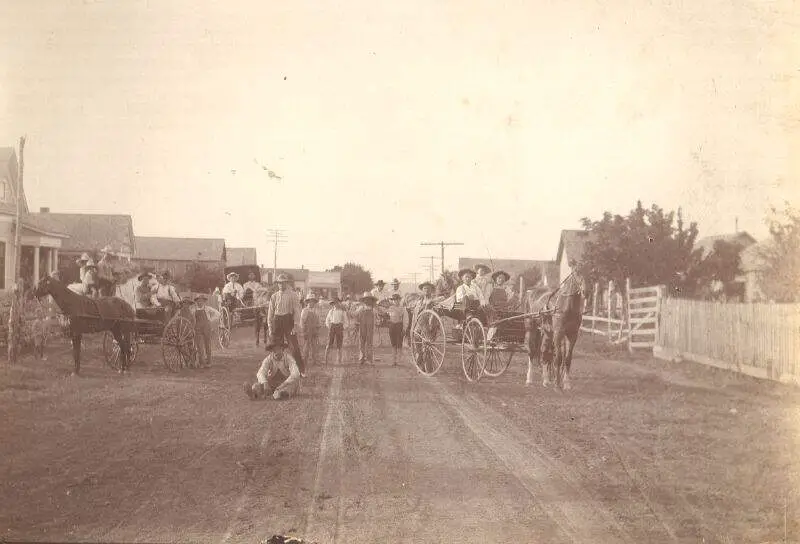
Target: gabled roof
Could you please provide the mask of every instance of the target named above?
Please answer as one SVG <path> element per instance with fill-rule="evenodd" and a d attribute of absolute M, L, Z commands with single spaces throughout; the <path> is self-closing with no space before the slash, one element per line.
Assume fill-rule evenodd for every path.
<path fill-rule="evenodd" d="M 707 236 L 695 242 L 694 250 L 701 249 L 703 258 L 707 257 L 714 250 L 714 246 L 717 241 L 722 241 L 739 246 L 740 250 L 756 243 L 755 239 L 745 231 L 709 236 Z"/>
<path fill-rule="evenodd" d="M 227 266 L 257 265 L 257 257 L 256 248 L 226 248 L 226 262 Z"/>
<path fill-rule="evenodd" d="M 29 213 L 22 219 L 25 223 L 29 222 L 44 231 L 65 233 L 70 237 L 62 243 L 62 251 L 70 252 L 97 251 L 109 244 L 115 252 L 133 253 L 135 246 L 131 215 L 83 214 L 52 213 Z"/>
<path fill-rule="evenodd" d="M 596 236 L 592 232 L 583 230 L 562 230 L 556 257 L 555 262 L 560 265 L 565 249 L 570 259 L 574 259 L 580 263 L 582 260 L 587 244 L 595 240 Z"/>
<path fill-rule="evenodd" d="M 139 259 L 173 261 L 224 261 L 225 249 L 225 239 L 192 238 L 144 237 L 138 236 L 135 239 L 136 250 L 134 254 L 134 259 Z"/>

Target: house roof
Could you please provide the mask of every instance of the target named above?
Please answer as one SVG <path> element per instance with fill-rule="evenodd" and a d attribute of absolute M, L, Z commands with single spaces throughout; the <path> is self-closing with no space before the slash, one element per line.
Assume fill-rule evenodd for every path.
<path fill-rule="evenodd" d="M 751 235 L 744 231 L 741 232 L 707 236 L 695 242 L 694 250 L 701 249 L 703 258 L 707 257 L 714 250 L 714 246 L 717 241 L 722 241 L 736 245 L 741 249 L 745 248 L 756 243 L 756 241 Z"/>
<path fill-rule="evenodd" d="M 27 216 L 22 218 L 21 224 L 24 229 L 27 229 L 36 233 L 48 236 L 65 239 L 71 238 L 68 234 L 52 229 L 50 225 L 46 225 L 39 221 L 34 217 Z M 62 242 L 62 249 L 63 247 L 66 242 Z"/>
<path fill-rule="evenodd" d="M 226 248 L 226 262 L 227 266 L 257 265 L 257 257 L 256 248 Z"/>
<path fill-rule="evenodd" d="M 70 237 L 62 243 L 62 251 L 71 252 L 96 251 L 109 244 L 115 252 L 133 252 L 135 245 L 131 215 L 79 214 L 47 213 L 29 213 L 23 219 L 24 224 L 30 223 L 41 230 L 57 233 L 65 233 Z"/>
<path fill-rule="evenodd" d="M 592 232 L 581 230 L 562 230 L 556 257 L 555 262 L 560 266 L 564 251 L 568 254 L 569 258 L 581 262 L 588 243 L 593 241 L 596 237 Z"/>
<path fill-rule="evenodd" d="M 135 239 L 136 250 L 134 254 L 135 259 L 174 261 L 223 261 L 225 254 L 225 239 L 195 238 L 142 237 L 138 235 Z"/>

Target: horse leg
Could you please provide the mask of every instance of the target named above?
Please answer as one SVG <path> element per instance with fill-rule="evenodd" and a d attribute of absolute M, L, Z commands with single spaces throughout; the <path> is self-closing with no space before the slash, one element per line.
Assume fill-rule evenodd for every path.
<path fill-rule="evenodd" d="M 119 372 L 122 375 L 128 368 L 130 348 L 129 334 L 126 330 L 124 333 L 118 325 L 111 331 L 119 347 L 120 351 L 121 362 Z"/>
<path fill-rule="evenodd" d="M 555 380 L 558 388 L 563 389 L 563 382 L 565 359 L 565 336 L 563 327 L 560 327 L 553 332 L 553 348 L 554 352 L 553 359 L 553 366 L 555 373 Z"/>
<path fill-rule="evenodd" d="M 73 332 L 71 340 L 72 344 L 73 352 L 74 368 L 73 375 L 79 375 L 80 369 L 81 345 L 82 341 L 82 337 L 81 333 L 77 333 Z"/>
<path fill-rule="evenodd" d="M 526 333 L 526 343 L 528 350 L 528 365 L 526 377 L 526 385 L 533 385 L 533 373 L 534 359 L 538 364 L 540 361 L 540 352 L 542 339 L 541 336 L 541 331 L 534 325 Z"/>
<path fill-rule="evenodd" d="M 570 334 L 565 335 L 566 349 L 564 365 L 565 365 L 564 374 L 564 382 L 563 387 L 565 391 L 571 389 L 571 385 L 569 377 L 574 348 L 577 340 L 578 330 L 576 329 L 573 333 L 571 330 Z"/>

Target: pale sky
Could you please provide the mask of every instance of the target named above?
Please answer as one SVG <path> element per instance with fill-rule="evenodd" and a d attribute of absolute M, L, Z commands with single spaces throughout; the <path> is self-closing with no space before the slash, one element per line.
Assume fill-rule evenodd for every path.
<path fill-rule="evenodd" d="M 627 212 L 638 199 L 672 209 L 682 206 L 688 219 L 698 221 L 702 236 L 732 231 L 738 215 L 740 228 L 763 238 L 766 208 L 797 196 L 800 121 L 798 1 L 707 0 L 689 2 L 628 0 L 588 1 L 405 0 L 401 2 L 125 0 L 0 0 L 0 145 L 15 146 L 20 135 L 27 134 L 25 184 L 31 209 L 48 206 L 55 212 L 132 214 L 136 235 L 226 238 L 229 246 L 256 246 L 262 263 L 273 264 L 266 229 L 285 228 L 289 242 L 279 247 L 278 266 L 322 269 L 351 260 L 364 264 L 377 280 L 423 272 L 424 256 L 439 255 L 438 248 L 419 247 L 420 241 L 458 241 L 466 245 L 447 250 L 447 266 L 454 267 L 458 256 L 554 259 L 561 228 L 578 228 L 580 217 Z M 270 180 L 256 161 L 275 171 L 283 181 Z"/>

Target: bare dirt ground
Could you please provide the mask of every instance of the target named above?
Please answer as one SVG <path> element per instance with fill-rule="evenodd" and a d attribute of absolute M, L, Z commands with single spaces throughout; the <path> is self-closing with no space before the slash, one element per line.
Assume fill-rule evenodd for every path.
<path fill-rule="evenodd" d="M 240 387 L 254 377 L 262 352 L 253 346 L 249 330 L 237 330 L 230 350 L 216 353 L 212 369 L 169 373 L 160 366 L 160 349 L 144 346 L 131 376 L 122 378 L 101 364 L 100 335 L 87 348 L 81 378 L 68 378 L 72 363 L 66 344 L 50 348 L 47 362 L 26 359 L 13 367 L 0 364 L 0 475 L 0 540 L 131 542 L 260 542 L 274 534 L 292 534 L 314 542 L 691 542 L 752 543 L 800 540 L 800 391 L 786 386 L 749 379 L 687 363 L 673 364 L 611 350 L 586 335 L 580 339 L 573 374 L 575 388 L 568 393 L 523 385 L 525 367 L 518 356 L 505 376 L 470 385 L 462 377 L 456 348 L 437 377 L 420 377 L 407 360 L 392 368 L 386 347 L 378 350 L 383 360 L 370 367 L 351 363 L 312 367 L 298 397 L 284 402 L 247 400 Z"/>

